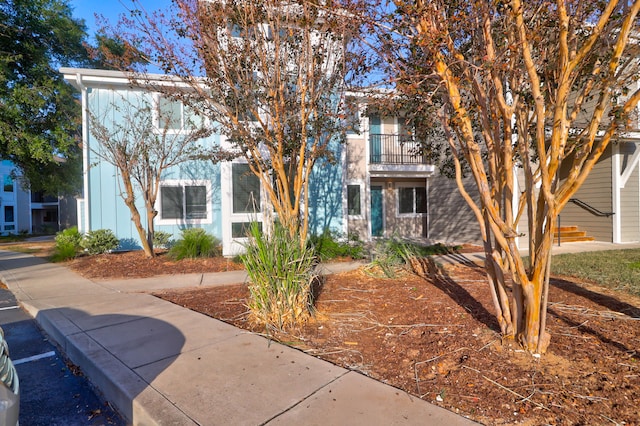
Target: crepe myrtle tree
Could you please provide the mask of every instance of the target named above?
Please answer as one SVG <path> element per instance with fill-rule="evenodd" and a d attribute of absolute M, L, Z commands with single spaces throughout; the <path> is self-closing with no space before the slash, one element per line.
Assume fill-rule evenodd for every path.
<path fill-rule="evenodd" d="M 219 151 L 205 147 L 198 141 L 211 134 L 211 129 L 205 126 L 203 120 L 192 114 L 186 114 L 179 131 L 175 131 L 175 123 L 180 123 L 181 117 L 172 116 L 173 109 L 160 107 L 162 102 L 176 102 L 171 99 L 160 97 L 157 103 L 135 91 L 127 97 L 113 92 L 113 102 L 100 115 L 90 114 L 90 133 L 98 143 L 92 147 L 92 152 L 100 159 L 114 166 L 118 170 L 120 194 L 131 213 L 131 218 L 139 235 L 143 250 L 147 257 L 154 257 L 153 241 L 154 233 L 154 219 L 158 213 L 155 207 L 163 174 L 168 169 L 188 161 L 203 158 L 217 161 Z M 137 204 L 138 197 L 143 198 L 145 219 L 144 224 Z"/>
<path fill-rule="evenodd" d="M 174 0 L 170 12 L 148 12 L 135 0 L 130 15 L 122 17 L 115 28 L 104 28 L 104 33 L 117 33 L 124 45 L 135 46 L 151 63 L 193 90 L 184 93 L 181 99 L 210 120 L 225 137 L 231 151 L 246 160 L 252 172 L 258 177 L 280 223 L 288 229 L 290 235 L 305 245 L 308 231 L 309 177 L 319 159 L 334 160 L 330 144 L 344 140 L 343 107 L 342 96 L 348 64 L 356 58 L 350 55 L 347 46 L 359 28 L 352 24 L 353 18 L 334 1 L 317 2 L 304 0 L 285 2 L 277 0 L 235 1 Z"/>
<path fill-rule="evenodd" d="M 624 134 L 638 103 L 638 41 L 637 18 L 640 1 L 518 0 L 483 1 L 431 0 L 406 1 L 396 0 L 393 6 L 375 9 L 380 15 L 369 21 L 372 34 L 377 32 L 378 50 L 398 91 L 414 99 L 421 99 L 438 116 L 455 165 L 458 188 L 470 206 L 480 226 L 486 258 L 485 267 L 501 332 L 505 338 L 515 338 L 527 351 L 540 354 L 547 349 L 550 339 L 546 326 L 551 251 L 557 216 L 581 185 L 609 145 Z M 528 261 L 524 260 L 516 243 L 518 227 L 524 216 L 529 237 Z M 475 190 L 469 192 L 463 185 L 463 166 L 475 183 Z"/>

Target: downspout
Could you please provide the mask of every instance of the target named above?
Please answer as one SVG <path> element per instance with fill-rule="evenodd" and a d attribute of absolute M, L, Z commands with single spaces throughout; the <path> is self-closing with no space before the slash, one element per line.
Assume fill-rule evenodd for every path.
<path fill-rule="evenodd" d="M 427 240 L 430 240 L 430 204 L 429 187 L 430 189 L 429 182 L 429 178 L 427 175 L 426 180 L 426 200 L 427 204 L 426 231 L 426 236 Z M 432 242 L 428 241 L 429 245 Z"/>
<path fill-rule="evenodd" d="M 349 233 L 348 212 L 347 187 L 348 172 L 347 159 L 347 151 L 349 148 L 349 141 L 348 136 L 345 136 L 345 141 L 342 147 L 340 163 L 341 163 L 342 179 L 342 208 L 343 234 L 348 237 Z"/>
<path fill-rule="evenodd" d="M 363 135 L 365 147 L 365 189 L 364 187 L 365 195 L 365 216 L 367 224 L 368 241 L 372 241 L 372 226 L 371 203 L 371 196 L 370 192 L 371 186 L 370 161 L 370 143 L 369 120 L 369 116 L 365 116 L 363 129 L 364 127 Z"/>
<path fill-rule="evenodd" d="M 83 186 L 84 212 L 84 225 L 80 232 L 87 232 L 91 230 L 90 223 L 90 206 L 89 175 L 89 126 L 88 103 L 88 94 L 87 87 L 83 85 L 81 73 L 76 73 L 76 80 L 78 85 L 81 89 L 82 107 L 82 135 L 83 169 Z"/>

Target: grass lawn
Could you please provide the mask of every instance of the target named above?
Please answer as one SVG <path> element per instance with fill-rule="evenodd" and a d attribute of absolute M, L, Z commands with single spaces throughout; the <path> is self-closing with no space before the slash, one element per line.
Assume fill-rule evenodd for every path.
<path fill-rule="evenodd" d="M 636 295 L 640 295 L 640 249 L 629 249 L 625 250 L 617 250 L 554 255 L 552 259 L 552 274 L 571 276 L 591 281 L 611 289 L 620 290 Z"/>

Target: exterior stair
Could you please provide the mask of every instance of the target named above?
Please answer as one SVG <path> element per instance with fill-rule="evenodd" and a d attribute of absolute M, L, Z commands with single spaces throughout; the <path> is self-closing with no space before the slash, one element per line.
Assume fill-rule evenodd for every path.
<path fill-rule="evenodd" d="M 554 240 L 558 242 L 558 235 L 560 238 L 560 242 L 576 242 L 593 241 L 596 239 L 592 236 L 588 236 L 586 231 L 581 230 L 576 226 L 563 226 L 555 230 Z"/>

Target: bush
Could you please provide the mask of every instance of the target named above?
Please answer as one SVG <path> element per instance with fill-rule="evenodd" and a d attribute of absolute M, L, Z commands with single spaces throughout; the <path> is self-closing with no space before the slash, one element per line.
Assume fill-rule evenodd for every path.
<path fill-rule="evenodd" d="M 78 250 L 73 244 L 69 243 L 59 243 L 61 244 L 56 243 L 53 254 L 50 259 L 54 262 L 59 262 L 64 261 L 75 258 L 78 252 Z"/>
<path fill-rule="evenodd" d="M 167 232 L 161 231 L 156 231 L 154 232 L 153 241 L 153 246 L 156 248 L 169 248 L 171 244 L 171 240 L 172 234 Z"/>
<path fill-rule="evenodd" d="M 252 321 L 282 330 L 288 326 L 302 323 L 307 319 L 311 311 L 313 302 L 312 287 L 316 277 L 313 270 L 317 260 L 312 249 L 301 247 L 298 240 L 290 238 L 288 231 L 279 223 L 274 224 L 273 232 L 268 236 L 263 234 L 258 224 L 254 221 L 249 228 L 249 242 L 246 246 L 246 254 L 241 256 L 250 280 L 249 288 L 250 294 L 248 305 Z"/>
<path fill-rule="evenodd" d="M 54 252 L 52 256 L 52 261 L 56 262 L 63 261 L 74 258 L 81 249 L 82 234 L 78 231 L 77 227 L 72 227 L 59 232 L 55 235 L 55 243 Z"/>
<path fill-rule="evenodd" d="M 102 254 L 113 250 L 117 248 L 119 244 L 119 240 L 110 229 L 99 229 L 97 230 L 88 232 L 81 241 L 81 246 L 91 255 Z"/>
<path fill-rule="evenodd" d="M 211 257 L 218 255 L 221 253 L 219 240 L 213 236 L 207 233 L 204 229 L 198 228 L 186 228 L 181 233 L 181 237 L 171 248 L 169 252 L 169 256 L 174 259 L 179 260 L 186 258 Z"/>
<path fill-rule="evenodd" d="M 373 251 L 371 266 L 380 268 L 386 277 L 394 278 L 398 270 L 405 268 L 408 264 L 417 274 L 415 260 L 433 255 L 439 255 L 451 253 L 455 253 L 459 247 L 455 246 L 451 247 L 440 243 L 433 245 L 426 246 L 404 241 L 396 237 L 378 241 Z"/>
<path fill-rule="evenodd" d="M 377 242 L 373 250 L 372 259 L 370 266 L 380 268 L 385 276 L 392 278 L 396 276 L 398 268 L 403 268 L 408 262 L 411 257 L 417 255 L 416 250 L 416 246 L 412 244 L 406 243 L 396 238 L 382 240 Z"/>
<path fill-rule="evenodd" d="M 348 239 L 341 238 L 340 234 L 333 232 L 326 228 L 321 235 L 313 235 L 309 240 L 309 245 L 320 259 L 324 261 L 341 257 L 350 257 L 353 259 L 361 259 L 365 257 L 364 243 L 359 238 L 356 234 L 350 235 Z"/>

